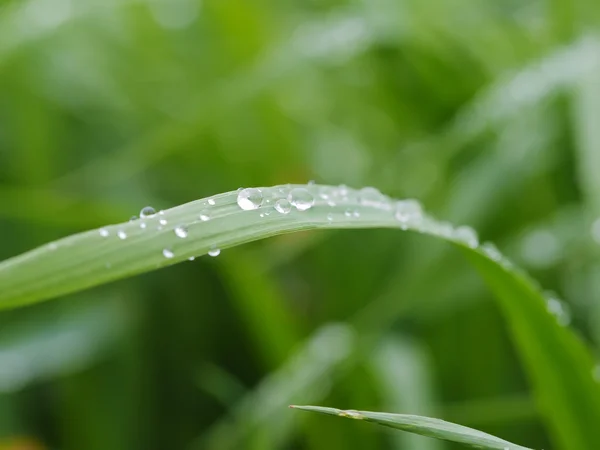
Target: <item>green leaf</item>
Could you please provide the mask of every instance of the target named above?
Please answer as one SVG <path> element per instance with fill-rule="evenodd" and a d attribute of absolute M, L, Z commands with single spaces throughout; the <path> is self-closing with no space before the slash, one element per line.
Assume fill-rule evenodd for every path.
<path fill-rule="evenodd" d="M 209 252 L 288 232 L 322 228 L 396 228 L 407 229 L 434 236 L 451 242 L 463 250 L 497 296 L 531 381 L 540 410 L 556 441 L 562 448 L 572 450 L 590 450 L 600 441 L 600 387 L 593 379 L 593 361 L 585 345 L 549 312 L 546 300 L 538 287 L 528 277 L 513 266 L 493 247 L 487 244 L 479 246 L 476 234 L 468 227 L 454 227 L 422 214 L 417 203 L 413 201 L 396 202 L 370 188 L 357 191 L 353 189 L 314 185 L 287 185 L 260 189 L 263 198 L 261 208 L 243 211 L 237 203 L 238 192 L 231 192 L 182 205 L 151 217 L 87 232 L 63 239 L 0 263 L 0 308 L 14 307 L 36 302 L 172 264 Z M 281 213 L 273 206 L 278 202 L 284 202 L 298 193 L 314 198 L 314 205 L 305 211 L 294 207 L 289 213 Z M 185 228 L 185 238 L 174 231 L 179 225 Z"/>
<path fill-rule="evenodd" d="M 382 413 L 376 412 L 348 410 L 341 410 L 333 408 L 312 406 L 298 406 L 292 405 L 291 408 L 365 421 L 425 436 L 464 444 L 486 449 L 503 450 L 531 450 L 525 447 L 517 445 L 480 431 L 460 425 L 455 424 L 438 419 L 414 415 Z"/>

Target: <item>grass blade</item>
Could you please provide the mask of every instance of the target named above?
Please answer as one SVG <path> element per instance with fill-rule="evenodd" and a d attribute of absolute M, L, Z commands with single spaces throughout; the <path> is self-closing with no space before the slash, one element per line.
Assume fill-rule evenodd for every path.
<path fill-rule="evenodd" d="M 545 298 L 535 284 L 524 274 L 511 265 L 490 245 L 479 246 L 477 237 L 472 229 L 439 222 L 423 214 L 418 204 L 412 201 L 395 202 L 371 187 L 358 191 L 344 187 L 309 185 L 287 185 L 260 189 L 260 208 L 244 210 L 237 204 L 238 192 L 231 192 L 182 205 L 151 217 L 71 236 L 0 263 L 0 308 L 14 307 L 40 301 L 117 279 L 169 265 L 206 253 L 217 248 L 221 249 L 283 233 L 320 228 L 401 228 L 431 235 L 451 242 L 463 249 L 498 297 L 530 377 L 540 409 L 556 440 L 563 448 L 571 450 L 587 450 L 595 447 L 600 439 L 600 388 L 593 378 L 593 360 L 581 341 L 549 313 Z M 288 210 L 287 201 L 299 199 L 309 202 Z M 182 226 L 186 233 L 177 233 Z"/>
<path fill-rule="evenodd" d="M 312 406 L 293 406 L 291 408 L 365 421 L 425 436 L 464 444 L 481 448 L 499 450 L 530 450 L 525 447 L 520 446 L 480 431 L 441 420 L 427 417 L 402 414 L 392 414 L 366 411 L 342 410 L 332 408 Z"/>

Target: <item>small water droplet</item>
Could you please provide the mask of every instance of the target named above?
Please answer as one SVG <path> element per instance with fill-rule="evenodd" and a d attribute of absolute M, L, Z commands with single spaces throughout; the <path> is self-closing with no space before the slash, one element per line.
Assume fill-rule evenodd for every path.
<path fill-rule="evenodd" d="M 275 210 L 281 214 L 288 214 L 291 210 L 292 206 L 290 202 L 286 199 L 279 199 L 275 204 Z"/>
<path fill-rule="evenodd" d="M 131 218 L 130 216 L 129 222 L 132 222 L 137 220 L 139 218 L 136 216 L 132 216 Z"/>
<path fill-rule="evenodd" d="M 202 221 L 206 221 L 210 220 L 210 216 L 209 211 L 205 210 L 203 210 L 199 215 L 200 220 Z"/>
<path fill-rule="evenodd" d="M 145 222 L 141 222 L 140 224 L 140 228 L 143 229 L 144 229 L 148 226 L 147 225 Z"/>
<path fill-rule="evenodd" d="M 214 257 L 218 256 L 220 253 L 221 252 L 219 248 L 214 248 L 210 250 L 209 249 L 208 254 L 209 256 Z"/>
<path fill-rule="evenodd" d="M 157 213 L 160 215 L 164 215 L 164 211 L 162 210 L 161 210 Z"/>
<path fill-rule="evenodd" d="M 314 198 L 308 190 L 304 188 L 293 188 L 288 195 L 288 200 L 297 210 L 301 211 L 305 211 L 311 208 L 314 204 Z"/>
<path fill-rule="evenodd" d="M 330 223 L 331 222 L 334 220 L 334 215 L 332 213 L 328 213 L 327 215 L 327 219 Z"/>
<path fill-rule="evenodd" d="M 417 200 L 408 199 L 396 202 L 395 217 L 400 223 L 401 229 L 406 229 L 412 226 L 416 226 L 423 220 L 423 213 L 421 205 Z"/>
<path fill-rule="evenodd" d="M 359 196 L 361 204 L 368 206 L 379 206 L 383 204 L 385 200 L 385 198 L 381 192 L 377 189 L 373 187 L 364 187 L 359 192 Z"/>
<path fill-rule="evenodd" d="M 548 312 L 553 315 L 556 319 L 559 325 L 566 326 L 570 324 L 571 320 L 571 315 L 569 306 L 564 302 L 559 299 L 552 293 L 545 293 L 546 297 L 547 307 Z"/>
<path fill-rule="evenodd" d="M 49 250 L 53 251 L 57 249 L 58 247 L 56 243 L 52 243 L 48 244 L 48 246 Z"/>
<path fill-rule="evenodd" d="M 107 229 L 103 228 L 102 227 L 99 231 L 100 236 L 104 237 L 108 237 L 109 235 L 109 231 Z"/>
<path fill-rule="evenodd" d="M 188 258 L 189 261 L 193 261 L 196 259 L 194 258 L 196 257 L 192 256 Z"/>
<path fill-rule="evenodd" d="M 174 228 L 174 232 L 178 238 L 186 238 L 188 235 L 188 230 L 186 226 L 184 225 L 179 225 Z"/>
<path fill-rule="evenodd" d="M 166 223 L 168 223 L 166 219 L 162 218 L 159 221 L 160 225 L 164 226 L 168 224 Z"/>
<path fill-rule="evenodd" d="M 259 216 L 259 217 L 264 218 L 265 216 L 265 214 L 264 213 L 260 213 Z"/>
<path fill-rule="evenodd" d="M 346 197 L 347 196 L 349 191 L 347 186 L 343 184 L 340 184 L 338 188 L 337 194 L 342 197 Z"/>
<path fill-rule="evenodd" d="M 162 253 L 165 258 L 170 259 L 174 257 L 174 255 L 173 251 L 167 248 L 166 248 L 164 249 L 163 249 Z"/>
<path fill-rule="evenodd" d="M 497 247 L 491 242 L 485 242 L 480 247 L 484 254 L 494 261 L 498 262 L 502 260 L 503 258 L 502 254 L 501 253 Z"/>
<path fill-rule="evenodd" d="M 257 209 L 262 205 L 263 201 L 263 195 L 260 189 L 254 188 L 247 188 L 242 190 L 238 193 L 237 202 L 240 208 L 244 210 L 253 210 Z"/>
<path fill-rule="evenodd" d="M 208 204 L 212 206 L 213 206 L 217 203 L 216 202 L 215 200 L 211 198 L 212 199 L 208 199 Z"/>
<path fill-rule="evenodd" d="M 360 216 L 360 212 L 356 210 L 355 209 L 352 213 L 352 216 L 355 218 L 359 218 Z"/>
<path fill-rule="evenodd" d="M 148 218 L 153 217 L 156 213 L 155 209 L 150 206 L 145 206 L 140 212 L 140 218 L 145 219 L 143 218 Z"/>
<path fill-rule="evenodd" d="M 353 213 L 354 212 L 350 209 L 347 209 L 344 213 L 345 217 L 349 217 L 348 218 L 352 217 Z"/>
<path fill-rule="evenodd" d="M 466 245 L 472 248 L 476 248 L 479 244 L 479 240 L 476 231 L 472 228 L 468 226 L 459 226 L 454 230 L 453 235 L 453 239 Z"/>
<path fill-rule="evenodd" d="M 117 233 L 117 237 L 118 235 L 119 239 L 124 240 L 127 238 L 127 235 L 125 231 L 124 230 L 120 230 Z"/>
<path fill-rule="evenodd" d="M 593 223 L 591 227 L 591 233 L 592 237 L 596 243 L 600 244 L 600 217 L 593 222 Z"/>

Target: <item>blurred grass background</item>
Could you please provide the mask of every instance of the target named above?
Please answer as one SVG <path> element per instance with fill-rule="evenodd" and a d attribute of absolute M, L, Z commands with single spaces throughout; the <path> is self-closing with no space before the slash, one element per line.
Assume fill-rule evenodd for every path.
<path fill-rule="evenodd" d="M 436 216 L 475 227 L 571 307 L 571 324 L 596 347 L 600 344 L 600 165 L 600 6 L 590 0 L 479 1 L 455 0 L 288 0 L 2 0 L 0 6 L 0 259 L 8 258 L 53 239 L 134 216 L 145 205 L 163 208 L 239 187 L 315 180 L 328 184 L 373 185 L 392 196 L 418 198 Z M 304 232 L 253 244 L 43 304 L 0 314 L 0 450 L 191 449 L 388 449 L 453 450 L 454 445 L 357 424 L 286 411 L 288 403 L 314 403 L 347 408 L 423 414 L 458 422 L 533 448 L 552 448 L 504 323 L 489 293 L 457 252 L 428 238 L 390 231 Z"/>

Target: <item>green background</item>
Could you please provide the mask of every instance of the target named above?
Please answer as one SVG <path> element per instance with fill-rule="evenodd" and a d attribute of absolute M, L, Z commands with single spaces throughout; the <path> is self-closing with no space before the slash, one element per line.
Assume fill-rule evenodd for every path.
<path fill-rule="evenodd" d="M 160 209 L 240 187 L 305 182 L 374 186 L 397 198 L 417 198 L 437 217 L 473 226 L 566 303 L 573 327 L 596 349 L 600 343 L 600 170 L 600 37 L 595 34 L 600 7 L 586 0 L 507 1 L 427 0 L 284 1 L 250 0 L 0 0 L 0 258 L 6 258 L 72 233 L 126 220 L 148 204 Z M 429 415 L 468 425 L 531 448 L 553 448 L 501 315 L 486 288 L 456 250 L 427 238 L 393 230 L 305 232 L 258 242 L 46 303 L 0 314 L 0 450 L 79 449 L 385 449 L 452 450 L 458 446 L 351 422 L 288 411 L 288 403 L 312 403 L 345 408 Z"/>

